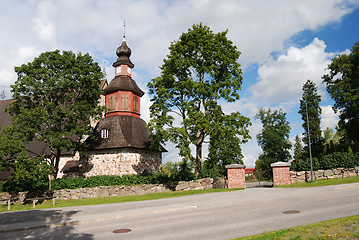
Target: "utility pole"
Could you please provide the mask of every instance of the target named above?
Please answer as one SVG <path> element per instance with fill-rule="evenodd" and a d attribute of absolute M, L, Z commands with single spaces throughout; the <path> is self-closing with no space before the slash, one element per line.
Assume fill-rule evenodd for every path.
<path fill-rule="evenodd" d="M 313 184 L 313 170 L 312 161 L 311 144 L 310 135 L 309 120 L 308 115 L 307 100 L 307 96 L 305 96 L 306 112 L 307 123 L 308 137 L 308 143 L 310 159 L 311 175 L 311 181 Z"/>

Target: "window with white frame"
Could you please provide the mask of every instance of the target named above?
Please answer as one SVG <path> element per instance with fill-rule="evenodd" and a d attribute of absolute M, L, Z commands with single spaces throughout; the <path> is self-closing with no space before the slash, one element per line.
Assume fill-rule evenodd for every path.
<path fill-rule="evenodd" d="M 102 129 L 101 132 L 101 138 L 108 138 L 108 130 L 106 129 Z"/>

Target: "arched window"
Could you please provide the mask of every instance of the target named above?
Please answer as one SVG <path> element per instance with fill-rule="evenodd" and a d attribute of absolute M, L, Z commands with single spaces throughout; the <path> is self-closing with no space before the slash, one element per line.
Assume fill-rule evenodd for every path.
<path fill-rule="evenodd" d="M 102 129 L 101 132 L 101 138 L 108 138 L 108 130 L 106 129 Z"/>

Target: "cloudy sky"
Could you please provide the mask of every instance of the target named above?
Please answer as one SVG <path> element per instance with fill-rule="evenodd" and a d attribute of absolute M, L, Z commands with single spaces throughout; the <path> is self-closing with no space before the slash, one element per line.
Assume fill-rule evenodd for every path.
<path fill-rule="evenodd" d="M 257 144 L 256 135 L 261 129 L 260 123 L 252 118 L 261 107 L 277 109 L 281 108 L 288 113 L 287 117 L 291 124 L 291 139 L 303 132 L 301 119 L 298 113 L 302 85 L 308 78 L 316 83 L 322 96 L 322 128 L 335 127 L 337 120 L 331 108 L 333 103 L 327 94 L 321 79 L 330 60 L 338 54 L 348 52 L 359 39 L 359 0 L 299 0 L 295 1 L 281 0 L 220 0 L 185 0 L 171 1 L 149 0 L 138 1 L 134 0 L 27 0 L 0 0 L 0 51 L 0 93 L 4 91 L 10 99 L 9 87 L 17 78 L 12 68 L 31 61 L 42 52 L 58 49 L 84 53 L 89 52 L 100 65 L 105 68 L 110 82 L 114 75 L 112 64 L 116 59 L 115 51 L 122 41 L 124 19 L 126 23 L 126 38 L 128 46 L 132 49 L 131 59 L 134 64 L 133 77 L 144 91 L 147 91 L 147 82 L 160 74 L 159 67 L 168 53 L 168 48 L 171 42 L 177 40 L 181 33 L 186 31 L 193 25 L 201 22 L 216 32 L 228 30 L 228 36 L 242 53 L 239 62 L 242 66 L 244 81 L 240 92 L 241 100 L 235 103 L 222 105 L 226 111 L 239 111 L 244 115 L 251 118 L 253 124 L 250 130 L 253 139 L 242 146 L 246 166 L 252 166 L 261 151 Z M 141 101 L 142 118 L 149 121 L 150 96 L 146 94 Z M 178 156 L 171 143 L 165 147 L 170 151 L 164 155 L 164 162 L 178 160 Z"/>

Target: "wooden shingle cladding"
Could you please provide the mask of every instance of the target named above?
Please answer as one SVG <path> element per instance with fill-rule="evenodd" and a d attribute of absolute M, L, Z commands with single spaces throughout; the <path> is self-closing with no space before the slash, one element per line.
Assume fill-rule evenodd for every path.
<path fill-rule="evenodd" d="M 127 148 L 133 148 L 140 149 L 149 150 L 151 145 L 150 132 L 145 121 L 139 118 L 137 118 L 130 116 L 119 115 L 115 116 L 107 117 L 99 121 L 94 131 L 95 139 L 93 140 L 87 139 L 87 149 L 88 151 L 104 149 Z M 102 138 L 101 133 L 104 129 L 108 130 L 108 134 L 107 138 Z M 166 151 L 164 148 L 162 151 Z"/>

